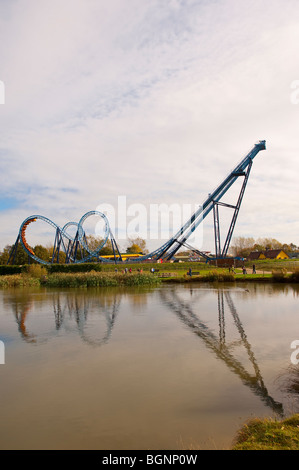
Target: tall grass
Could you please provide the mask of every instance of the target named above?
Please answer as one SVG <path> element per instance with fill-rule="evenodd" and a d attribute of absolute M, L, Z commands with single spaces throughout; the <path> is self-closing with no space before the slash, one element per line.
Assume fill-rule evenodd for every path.
<path fill-rule="evenodd" d="M 235 281 L 235 277 L 234 274 L 223 271 L 224 272 L 210 272 L 200 277 L 202 281 L 215 282 L 230 282 Z"/>
<path fill-rule="evenodd" d="M 160 284 L 161 280 L 151 274 L 142 274 L 138 273 L 134 274 L 112 273 L 104 273 L 93 271 L 86 273 L 55 273 L 47 275 L 45 270 L 36 264 L 28 269 L 29 272 L 20 274 L 4 276 L 0 276 L 0 287 L 25 287 L 33 286 L 60 287 L 80 288 L 81 287 L 102 287 L 125 286 L 156 286 Z"/>
<path fill-rule="evenodd" d="M 160 283 L 160 279 L 148 274 L 106 274 L 95 272 L 87 273 L 57 273 L 47 276 L 49 277 L 41 283 L 50 287 L 99 287 L 122 286 L 133 286 L 156 285 Z"/>
<path fill-rule="evenodd" d="M 272 272 L 272 277 L 275 282 L 284 282 L 286 279 L 287 274 L 287 270 L 285 269 L 281 269 Z"/>
<path fill-rule="evenodd" d="M 42 279 L 42 278 L 47 276 L 47 269 L 39 264 L 31 264 L 33 265 L 28 265 L 26 268 L 26 270 L 29 276 L 38 279 Z"/>
<path fill-rule="evenodd" d="M 281 421 L 278 421 L 270 419 L 253 419 L 244 425 L 239 431 L 235 439 L 233 450 L 241 450 L 245 451 L 252 450 L 299 450 L 299 415 L 296 414 Z"/>
<path fill-rule="evenodd" d="M 235 281 L 235 277 L 233 273 L 229 273 L 224 271 L 211 271 L 201 275 L 190 276 L 185 274 L 182 279 L 174 279 L 174 281 L 181 282 L 182 280 L 188 282 L 196 281 L 203 282 L 231 282 Z"/>
<path fill-rule="evenodd" d="M 27 274 L 16 274 L 14 275 L 0 276 L 0 287 L 8 288 L 11 287 L 29 287 L 40 286 L 40 280 L 37 278 L 32 277 Z"/>
<path fill-rule="evenodd" d="M 290 280 L 291 278 L 292 282 L 299 282 L 299 268 L 298 268 L 296 269 L 295 269 L 293 273 L 290 276 Z"/>

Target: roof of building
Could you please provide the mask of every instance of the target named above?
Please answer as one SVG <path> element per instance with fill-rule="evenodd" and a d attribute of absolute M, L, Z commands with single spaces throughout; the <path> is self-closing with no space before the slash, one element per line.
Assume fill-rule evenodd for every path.
<path fill-rule="evenodd" d="M 286 254 L 287 257 L 288 255 L 284 250 L 280 249 L 272 249 L 274 250 L 259 251 L 255 251 L 250 253 L 248 257 L 248 258 L 252 260 L 256 260 L 259 259 L 260 255 L 264 255 L 266 258 L 273 259 L 277 258 L 278 255 L 282 252 Z"/>
<path fill-rule="evenodd" d="M 251 252 L 248 257 L 253 260 L 256 259 L 260 258 L 259 257 L 262 253 L 263 252 L 254 251 L 256 252 Z"/>
<path fill-rule="evenodd" d="M 282 252 L 286 254 L 287 257 L 288 255 L 283 251 L 285 250 L 279 249 L 275 249 L 271 250 L 266 250 L 264 253 L 264 255 L 268 258 L 274 259 L 275 258 Z"/>

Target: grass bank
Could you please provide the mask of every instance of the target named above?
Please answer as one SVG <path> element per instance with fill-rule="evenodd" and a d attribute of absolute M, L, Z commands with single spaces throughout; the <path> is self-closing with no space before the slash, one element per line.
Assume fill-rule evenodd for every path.
<path fill-rule="evenodd" d="M 49 287 L 68 287 L 72 288 L 91 287 L 102 287 L 125 286 L 155 286 L 160 285 L 161 280 L 149 274 L 112 274 L 93 272 L 92 271 L 87 273 L 58 273 L 50 274 L 26 273 L 3 276 L 0 277 L 0 287 L 6 288 L 13 287 L 36 287 L 40 286 Z"/>
<path fill-rule="evenodd" d="M 20 266 L 21 271 L 17 272 L 13 269 L 6 275 L 0 275 L 0 287 L 24 287 L 41 285 L 52 287 L 99 287 L 122 286 L 155 286 L 163 282 L 172 283 L 211 282 L 209 283 L 257 282 L 299 283 L 299 269 L 294 269 L 291 273 L 284 268 L 266 272 L 257 270 L 257 274 L 244 274 L 241 269 L 236 269 L 235 274 L 226 268 L 219 268 L 202 263 L 175 263 L 124 265 L 94 265 L 97 269 L 91 270 L 92 264 L 85 265 L 79 265 L 79 271 L 72 271 L 77 269 L 77 265 L 56 265 L 48 267 L 37 264 L 26 266 Z M 187 274 L 190 268 L 192 269 L 192 276 Z M 150 272 L 153 267 L 155 272 Z M 9 266 L 5 268 L 14 268 Z"/>
<path fill-rule="evenodd" d="M 88 273 L 75 273 L 67 274 L 59 273 L 50 275 L 41 280 L 41 284 L 48 287 L 102 287 L 125 286 L 155 286 L 160 284 L 160 279 L 148 274 L 106 274 L 94 272 Z"/>
<path fill-rule="evenodd" d="M 237 435 L 232 449 L 234 450 L 299 450 L 299 414 L 296 414 L 291 417 L 281 421 L 278 421 L 270 419 L 254 419 L 245 424 L 240 430 Z"/>

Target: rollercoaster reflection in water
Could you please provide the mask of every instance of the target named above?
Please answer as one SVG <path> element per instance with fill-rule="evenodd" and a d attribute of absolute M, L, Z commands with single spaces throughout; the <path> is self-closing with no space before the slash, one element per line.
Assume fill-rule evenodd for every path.
<path fill-rule="evenodd" d="M 294 389 L 288 369 L 290 362 L 290 345 L 298 328 L 298 290 L 295 286 L 253 285 L 229 288 L 203 285 L 164 285 L 155 289 L 56 289 L 0 290 L 1 340 L 5 343 L 6 364 L 0 368 L 0 412 L 4 425 L 0 426 L 0 448 L 37 448 L 166 449 L 179 448 L 182 441 L 187 445 L 197 443 L 203 448 L 228 448 L 240 424 L 252 416 L 280 416 L 289 412 L 288 393 L 280 387 L 279 378 L 289 375 L 288 388 Z M 206 442 L 210 436 L 213 442 L 212 446 Z"/>
<path fill-rule="evenodd" d="M 201 320 L 199 314 L 195 313 L 194 302 L 186 302 L 180 299 L 178 293 L 174 290 L 170 292 L 161 289 L 160 293 L 162 300 L 178 317 L 188 328 L 202 340 L 207 348 L 219 359 L 223 361 L 230 370 L 240 378 L 243 384 L 247 386 L 268 406 L 277 414 L 283 415 L 283 405 L 275 400 L 270 396 L 266 387 L 254 353 L 246 335 L 244 328 L 236 309 L 229 290 L 218 289 L 218 309 L 219 331 L 218 336 L 207 324 L 207 323 Z M 230 344 L 226 341 L 225 328 L 226 313 L 231 314 L 236 328 L 239 334 L 240 340 L 238 346 L 242 345 L 253 368 L 254 374 L 247 371 L 245 367 L 233 353 L 233 347 L 236 342 Z"/>
<path fill-rule="evenodd" d="M 227 366 L 241 381 L 246 386 L 277 414 L 283 415 L 283 406 L 269 395 L 268 391 L 263 379 L 258 363 L 235 306 L 229 289 L 217 289 L 217 298 L 213 310 L 218 319 L 218 334 L 201 317 L 199 312 L 202 299 L 206 295 L 210 293 L 210 289 L 189 290 L 190 298 L 186 300 L 186 289 L 182 298 L 179 291 L 175 288 L 169 289 L 162 289 L 158 290 L 162 303 L 179 318 L 188 329 L 202 340 L 207 349 Z M 120 308 L 122 295 L 119 293 L 111 294 L 107 297 L 94 295 L 90 296 L 70 292 L 66 293 L 55 293 L 52 298 L 53 306 L 53 321 L 52 330 L 48 325 L 46 331 L 42 331 L 41 326 L 38 333 L 32 333 L 27 325 L 34 301 L 30 296 L 21 303 L 14 303 L 13 308 L 16 321 L 21 336 L 26 342 L 33 343 L 44 342 L 57 335 L 60 330 L 64 328 L 68 332 L 76 330 L 83 342 L 93 346 L 102 346 L 109 343 Z M 228 314 L 233 319 L 233 323 L 239 336 L 239 341 L 234 338 L 233 342 L 229 342 L 226 337 L 226 323 Z M 250 364 L 253 372 L 249 372 L 244 364 L 234 353 L 236 345 L 243 348 L 248 360 L 247 368 Z M 91 309 L 93 313 L 92 319 L 88 318 Z"/>
<path fill-rule="evenodd" d="M 47 327 L 46 331 L 41 331 L 33 334 L 27 326 L 27 321 L 30 316 L 30 312 L 34 307 L 34 298 L 29 298 L 21 303 L 14 303 L 13 308 L 15 317 L 21 337 L 28 342 L 34 343 L 46 341 L 57 335 L 59 331 L 63 328 L 67 331 L 73 331 L 75 327 L 83 341 L 93 346 L 100 346 L 108 342 L 116 319 L 120 303 L 120 296 L 116 295 L 106 301 L 101 296 L 100 298 L 73 294 L 58 294 L 53 295 L 53 329 Z M 90 309 L 96 312 L 96 318 L 93 316 L 93 326 L 87 330 L 93 330 L 91 335 L 89 335 L 86 328 L 89 318 L 89 313 Z"/>

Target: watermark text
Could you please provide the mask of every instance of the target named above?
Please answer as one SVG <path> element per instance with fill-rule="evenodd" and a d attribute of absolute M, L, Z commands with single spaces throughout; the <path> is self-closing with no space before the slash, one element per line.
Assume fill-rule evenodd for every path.
<path fill-rule="evenodd" d="M 5 104 L 5 87 L 4 82 L 0 80 L 0 104 Z"/>
<path fill-rule="evenodd" d="M 295 350 L 291 355 L 291 362 L 293 365 L 297 365 L 299 364 L 299 360 L 297 356 L 299 355 L 299 340 L 294 340 L 291 344 L 291 349 L 295 349 Z"/>
<path fill-rule="evenodd" d="M 5 346 L 3 342 L 3 341 L 0 340 L 0 365 L 4 365 L 5 363 Z"/>
<path fill-rule="evenodd" d="M 291 84 L 291 89 L 294 91 L 292 91 L 290 96 L 290 100 L 292 104 L 297 105 L 299 104 L 299 80 L 294 80 Z"/>
<path fill-rule="evenodd" d="M 139 203 L 128 204 L 126 196 L 119 196 L 115 207 L 111 204 L 101 204 L 95 209 L 99 212 L 103 213 L 109 221 L 110 228 L 118 240 L 134 239 L 139 237 L 146 240 L 167 240 L 175 236 L 179 237 L 183 233 L 188 235 L 188 243 L 195 244 L 198 249 L 203 245 L 203 224 L 200 220 L 202 210 L 201 206 L 193 204 L 183 204 L 173 203 L 169 204 L 163 203 L 153 203 L 146 205 Z M 101 228 L 101 224 L 95 227 L 95 235 L 100 235 Z M 197 214 L 196 218 L 193 214 Z"/>

